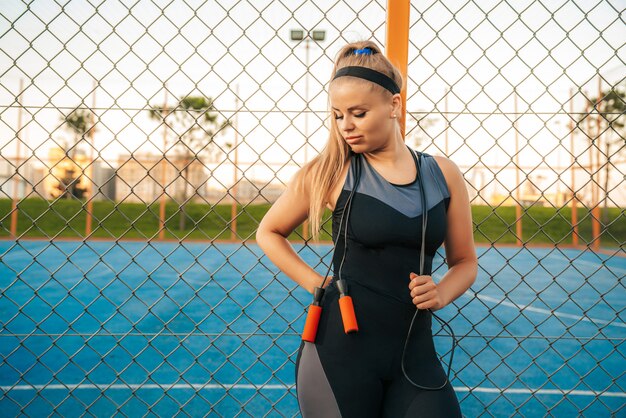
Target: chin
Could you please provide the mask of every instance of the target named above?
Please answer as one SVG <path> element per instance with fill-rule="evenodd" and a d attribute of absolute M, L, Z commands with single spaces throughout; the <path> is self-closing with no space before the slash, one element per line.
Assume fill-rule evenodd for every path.
<path fill-rule="evenodd" d="M 349 148 L 355 153 L 360 153 L 364 152 L 363 148 L 360 144 L 357 144 L 353 145 L 349 145 Z"/>

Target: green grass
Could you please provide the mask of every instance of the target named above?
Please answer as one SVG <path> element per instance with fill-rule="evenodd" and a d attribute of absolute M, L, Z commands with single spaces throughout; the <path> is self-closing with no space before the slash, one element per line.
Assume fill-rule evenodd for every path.
<path fill-rule="evenodd" d="M 84 201 L 70 200 L 48 201 L 40 199 L 26 199 L 18 202 L 18 218 L 17 233 L 18 237 L 65 238 L 85 238 L 86 206 Z M 92 237 L 114 239 L 157 239 L 159 224 L 159 202 L 151 205 L 132 203 L 116 204 L 112 202 L 97 201 L 93 203 Z M 230 225 L 231 205 L 227 204 L 213 206 L 205 204 L 190 203 L 185 207 L 186 221 L 185 230 L 179 230 L 179 205 L 169 201 L 166 205 L 166 239 L 227 240 L 231 238 Z M 523 241 L 528 244 L 572 244 L 571 208 L 529 207 L 522 214 Z M 472 206 L 475 243 L 515 243 L 515 207 Z M 237 239 L 254 239 L 258 224 L 271 204 L 237 206 Z M 608 208 L 608 227 L 602 232 L 601 243 L 602 247 L 618 247 L 622 245 L 626 236 L 626 225 L 623 208 Z M 586 208 L 578 208 L 578 230 L 580 244 L 584 245 L 591 241 L 591 215 Z M 11 200 L 0 198 L 0 237 L 10 237 Z M 327 208 L 323 218 L 327 220 L 323 227 L 321 239 L 330 241 L 331 222 L 329 218 L 331 214 Z M 302 225 L 290 235 L 289 240 L 302 240 Z"/>

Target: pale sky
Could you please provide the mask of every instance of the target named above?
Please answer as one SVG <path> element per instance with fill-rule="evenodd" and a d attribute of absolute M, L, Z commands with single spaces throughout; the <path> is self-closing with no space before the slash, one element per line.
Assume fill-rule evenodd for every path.
<path fill-rule="evenodd" d="M 150 105 L 163 105 L 165 82 L 171 106 L 175 96 L 198 95 L 212 97 L 224 117 L 232 117 L 238 105 L 239 141 L 246 141 L 239 148 L 240 167 L 249 176 L 269 181 L 279 169 L 292 157 L 299 163 L 304 162 L 305 129 L 309 138 L 308 159 L 327 141 L 327 86 L 335 53 L 348 41 L 372 37 L 384 50 L 386 1 L 330 1 L 227 1 L 62 1 L 36 0 L 27 7 L 22 1 L 10 0 L 0 2 L 0 155 L 14 157 L 18 113 L 15 101 L 21 78 L 24 82 L 22 122 L 25 126 L 22 137 L 42 159 L 53 142 L 69 136 L 60 126 L 61 111 L 68 112 L 82 101 L 92 107 L 94 79 L 98 81 L 94 104 L 101 126 L 95 137 L 96 148 L 114 167 L 118 154 L 141 150 L 157 152 L 162 143 L 162 132 L 143 110 Z M 597 97 L 598 73 L 604 78 L 603 89 L 624 82 L 626 26 L 623 21 L 625 1 L 478 1 L 471 3 L 447 0 L 443 2 L 415 1 L 411 5 L 407 111 L 416 113 L 406 118 L 408 136 L 415 132 L 416 120 L 426 111 L 433 122 L 428 131 L 433 137 L 415 148 L 442 155 L 447 137 L 450 156 L 461 167 L 470 167 L 479 160 L 495 167 L 512 161 L 502 148 L 513 154 L 515 136 L 512 127 L 515 88 L 518 98 L 518 123 L 520 147 L 531 145 L 520 156 L 520 165 L 537 166 L 543 157 L 551 165 L 568 163 L 569 137 L 567 130 L 570 89 L 587 91 L 590 97 Z M 309 84 L 310 112 L 306 122 L 306 47 L 289 39 L 289 30 L 298 28 L 326 30 L 326 40 L 309 48 Z M 212 174 L 217 177 L 232 179 L 232 166 L 224 165 Z M 297 167 L 293 165 L 275 174 L 285 183 Z M 448 117 L 453 120 L 445 136 L 443 126 L 446 88 Z M 573 100 L 575 112 L 583 111 L 583 95 L 578 91 Z M 233 141 L 233 130 L 217 141 Z M 558 148 L 558 137 L 564 139 L 563 148 Z M 587 147 L 579 137 L 580 149 Z"/>

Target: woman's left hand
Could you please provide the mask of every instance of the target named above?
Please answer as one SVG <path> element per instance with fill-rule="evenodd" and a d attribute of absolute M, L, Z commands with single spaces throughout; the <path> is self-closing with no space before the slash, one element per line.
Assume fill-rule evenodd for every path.
<path fill-rule="evenodd" d="M 442 308 L 444 305 L 441 296 L 438 291 L 437 286 L 433 281 L 431 275 L 424 275 L 420 276 L 411 271 L 409 285 L 410 293 L 413 302 L 418 309 L 427 309 L 436 310 Z"/>

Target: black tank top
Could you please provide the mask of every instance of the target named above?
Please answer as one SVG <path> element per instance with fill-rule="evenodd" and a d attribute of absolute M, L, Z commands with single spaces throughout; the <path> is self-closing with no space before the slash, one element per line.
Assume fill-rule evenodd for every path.
<path fill-rule="evenodd" d="M 332 215 L 332 235 L 336 248 L 333 260 L 334 277 L 338 279 L 341 266 L 341 278 L 347 279 L 348 283 L 365 286 L 381 294 L 412 305 L 408 287 L 410 271 L 419 274 L 419 264 L 422 228 L 422 206 L 419 181 L 417 177 L 411 183 L 400 185 L 389 182 L 372 167 L 363 155 L 351 152 L 349 171 Z M 432 274 L 432 262 L 434 255 L 445 239 L 447 223 L 446 218 L 450 195 L 445 178 L 435 159 L 429 154 L 421 153 L 421 161 L 428 212 L 424 268 L 424 275 Z M 356 158 L 361 158 L 361 176 L 352 200 L 347 230 L 347 252 L 342 268 L 341 262 L 344 251 L 344 233 L 346 226 L 345 215 L 339 232 L 339 225 L 346 201 L 355 183 Z M 412 149 L 412 155 L 417 169 L 417 157 Z"/>

